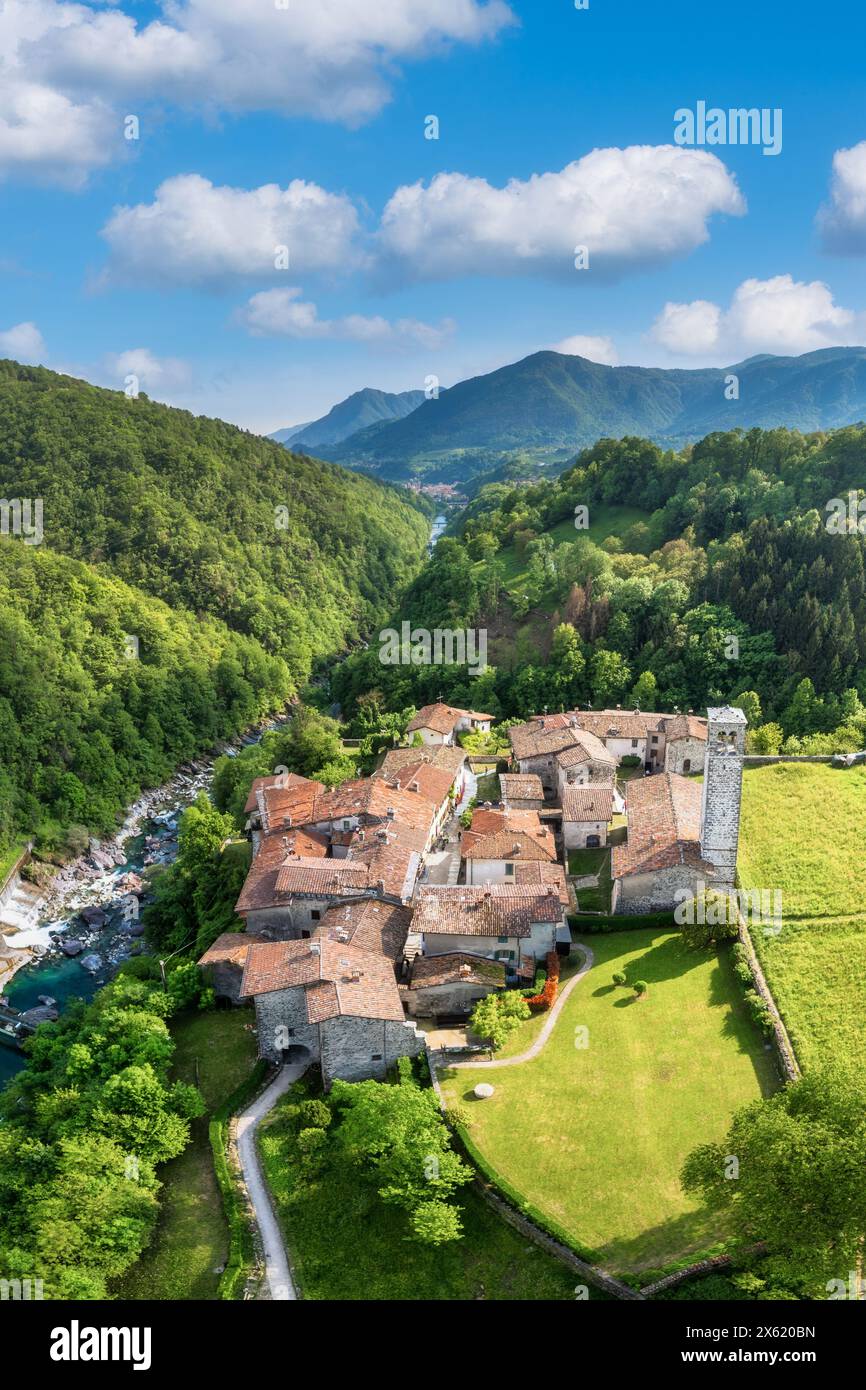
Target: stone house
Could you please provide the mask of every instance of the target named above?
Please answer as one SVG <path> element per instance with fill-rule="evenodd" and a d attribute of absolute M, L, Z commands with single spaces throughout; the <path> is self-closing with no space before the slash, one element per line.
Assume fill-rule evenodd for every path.
<path fill-rule="evenodd" d="M 612 784 L 615 776 L 615 759 L 600 740 L 577 729 L 565 715 L 531 719 L 524 724 L 509 729 L 509 737 L 512 747 L 512 760 L 521 774 L 533 774 L 538 776 L 548 797 L 553 798 L 561 794 L 563 783 L 599 781 Z"/>
<path fill-rule="evenodd" d="M 505 807 L 510 810 L 529 810 L 540 811 L 544 805 L 544 788 L 540 778 L 536 774 L 502 773 L 499 778 L 501 795 Z"/>
<path fill-rule="evenodd" d="M 746 719 L 741 709 L 726 707 L 709 709 L 703 784 L 671 772 L 629 782 L 626 805 L 628 825 L 626 843 L 612 850 L 613 911 L 617 913 L 644 913 L 673 910 L 682 899 L 682 890 L 694 895 L 708 885 L 720 889 L 731 887 L 735 881 L 739 832 Z"/>
<path fill-rule="evenodd" d="M 445 1016 L 467 1017 L 476 1002 L 495 990 L 503 990 L 506 986 L 506 968 L 503 962 L 465 952 L 458 951 L 434 956 L 417 956 L 412 964 L 409 987 L 405 995 L 406 1008 L 411 1016 L 441 1018 Z"/>
<path fill-rule="evenodd" d="M 467 731 L 489 732 L 493 721 L 493 716 L 485 713 L 464 710 L 438 702 L 421 708 L 409 724 L 406 732 L 410 735 L 419 734 L 424 744 L 434 745 L 441 744 L 454 745 L 458 732 Z"/>
<path fill-rule="evenodd" d="M 256 944 L 248 951 L 240 997 L 254 999 L 260 1055 L 275 1063 L 305 1059 L 319 1063 L 326 1088 L 337 1078 L 352 1081 L 384 1078 L 400 1056 L 416 1057 L 424 1048 L 424 1037 L 406 1017 L 391 960 L 373 951 L 321 937 L 314 941 L 285 941 Z"/>
<path fill-rule="evenodd" d="M 645 712 L 637 708 L 632 711 L 615 710 L 593 711 L 573 711 L 570 716 L 580 728 L 599 738 L 618 763 L 626 755 L 636 756 L 653 772 L 662 770 L 687 774 L 701 771 L 703 767 L 707 733 L 707 720 L 694 717 L 691 711 L 686 715 Z"/>
<path fill-rule="evenodd" d="M 562 822 L 563 844 L 565 849 L 589 848 L 605 846 L 607 842 L 608 827 L 613 816 L 613 787 L 591 785 L 580 787 L 569 787 L 564 791 L 562 799 Z"/>
<path fill-rule="evenodd" d="M 461 837 L 461 855 L 465 883 L 479 885 L 514 881 L 515 867 L 518 862 L 540 861 L 555 862 L 557 857 L 554 835 L 550 828 L 542 823 L 536 812 L 477 808 L 473 813 L 471 827 L 463 831 Z"/>
<path fill-rule="evenodd" d="M 239 1003 L 242 978 L 248 952 L 251 946 L 257 944 L 266 938 L 251 933 L 238 931 L 222 933 L 197 963 L 203 970 L 207 984 L 213 989 L 217 997 L 226 999 L 233 1003 Z"/>
<path fill-rule="evenodd" d="M 459 953 L 483 956 L 503 962 L 508 972 L 516 974 L 522 962 L 542 959 L 556 947 L 557 931 L 564 922 L 564 909 L 556 888 L 541 890 L 501 883 L 483 886 L 421 886 L 416 895 L 410 933 L 420 942 L 420 953 L 425 956 Z"/>

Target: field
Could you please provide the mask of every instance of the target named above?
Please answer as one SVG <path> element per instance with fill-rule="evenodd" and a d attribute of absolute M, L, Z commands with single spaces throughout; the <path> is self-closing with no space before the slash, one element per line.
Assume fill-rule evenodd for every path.
<path fill-rule="evenodd" d="M 622 534 L 637 521 L 647 520 L 646 514 L 638 509 L 624 506 L 599 506 L 590 509 L 590 526 L 584 531 L 576 531 L 573 518 L 566 518 L 551 529 L 549 533 L 556 544 L 573 541 L 582 536 L 588 536 L 598 545 L 610 535 Z M 524 580 L 527 569 L 526 558 L 512 545 L 502 549 L 497 556 L 504 566 L 504 583 L 507 589 L 516 590 Z"/>
<path fill-rule="evenodd" d="M 765 936 L 760 926 L 753 927 L 755 946 L 802 1066 L 808 1067 L 820 1061 L 859 1056 L 863 1018 L 866 1014 L 866 883 L 864 879 L 866 768 L 835 769 L 827 765 L 779 764 L 745 770 L 739 868 L 743 888 L 782 889 L 783 925 L 779 936 Z"/>
<path fill-rule="evenodd" d="M 304 1299 L 326 1300 L 515 1300 L 573 1300 L 577 1278 L 574 1272 L 524 1239 L 496 1214 L 471 1187 L 462 1189 L 459 1201 L 463 1214 L 464 1239 L 435 1249 L 406 1239 L 406 1213 L 380 1202 L 373 1188 L 335 1154 L 313 1178 L 303 1170 L 289 1113 L 295 1099 L 291 1093 L 274 1109 L 260 1131 L 259 1147 L 268 1182 Z"/>
<path fill-rule="evenodd" d="M 680 1188 L 678 1175 L 684 1158 L 696 1144 L 721 1138 L 735 1109 L 775 1088 L 775 1074 L 763 1042 L 746 1017 L 742 996 L 726 955 L 687 952 L 677 934 L 644 929 L 591 938 L 596 963 L 569 998 L 543 1051 L 533 1060 L 500 1070 L 454 1069 L 443 1078 L 447 1099 L 467 1107 L 471 1137 L 491 1166 L 539 1210 L 560 1225 L 608 1271 L 633 1274 L 668 1265 L 720 1245 L 726 1232 Z M 629 989 L 611 983 L 616 971 L 648 983 L 647 995 L 639 1002 Z M 472 1100 L 473 1086 L 482 1079 L 495 1084 L 495 1096 L 482 1102 Z M 518 1040 L 511 1039 L 508 1053 L 522 1051 Z M 523 1026 L 533 1036 L 535 1020 Z"/>
<path fill-rule="evenodd" d="M 255 1063 L 255 1039 L 246 1027 L 254 1016 L 247 1008 L 181 1015 L 171 1026 L 177 1049 L 172 1072 L 174 1078 L 198 1084 L 204 1096 L 208 1113 L 192 1122 L 192 1141 L 184 1153 L 159 1170 L 163 1185 L 160 1216 L 151 1244 L 132 1268 L 112 1286 L 113 1296 L 120 1299 L 203 1300 L 215 1298 L 221 1269 L 228 1255 L 228 1239 L 221 1198 L 214 1171 L 208 1131 L 209 1115 L 248 1077 Z"/>

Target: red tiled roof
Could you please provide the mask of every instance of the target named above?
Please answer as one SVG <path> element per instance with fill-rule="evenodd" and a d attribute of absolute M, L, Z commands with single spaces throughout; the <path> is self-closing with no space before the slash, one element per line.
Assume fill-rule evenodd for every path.
<path fill-rule="evenodd" d="M 629 782 L 627 792 L 628 831 L 626 844 L 615 846 L 612 852 L 612 872 L 615 879 L 650 872 L 682 864 L 712 872 L 712 867 L 702 859 L 700 841 L 701 785 L 676 774 L 658 774 Z"/>
<path fill-rule="evenodd" d="M 426 745 L 419 747 L 400 747 L 388 750 L 377 772 L 387 780 L 393 781 L 404 766 L 422 761 L 450 772 L 455 781 L 468 756 L 467 752 L 458 746 L 442 745 Z"/>
<path fill-rule="evenodd" d="M 417 730 L 427 728 L 444 735 L 452 732 L 459 720 L 466 715 L 467 711 L 438 702 L 421 708 L 408 726 L 407 732 L 411 733 Z"/>
<path fill-rule="evenodd" d="M 586 786 L 566 788 L 563 792 L 562 799 L 563 822 L 601 822 L 606 824 L 611 820 L 613 812 L 613 787 L 591 784 Z"/>
<path fill-rule="evenodd" d="M 273 788 L 289 790 L 304 787 L 324 790 L 323 784 L 315 782 L 294 773 L 276 773 L 254 778 L 244 809 L 247 815 L 257 808 L 257 791 Z"/>
<path fill-rule="evenodd" d="M 354 863 L 348 859 L 318 859 L 300 857 L 286 861 L 277 873 L 276 886 L 277 894 L 299 894 L 318 897 L 341 896 L 361 891 L 368 886 L 370 876 L 365 865 Z"/>
<path fill-rule="evenodd" d="M 690 715 L 680 715 L 662 720 L 665 736 L 668 742 L 683 738 L 690 738 L 707 741 L 707 720 Z"/>
<path fill-rule="evenodd" d="M 402 958 L 411 919 L 411 909 L 374 898 L 331 906 L 324 914 L 314 933 L 316 938 L 323 937 L 336 942 L 342 941 L 358 948 L 381 953 L 394 962 Z"/>
<path fill-rule="evenodd" d="M 512 859 L 541 859 L 556 860 L 555 838 L 550 829 L 542 824 L 535 810 L 505 810 L 476 808 L 473 814 L 471 828 L 463 832 L 461 843 L 461 858 Z"/>
<path fill-rule="evenodd" d="M 419 759 L 413 763 L 407 763 L 387 780 L 397 789 L 421 796 L 432 803 L 438 810 L 447 799 L 455 778 L 448 770 L 434 766 L 425 760 Z"/>
<path fill-rule="evenodd" d="M 321 938 L 314 942 L 310 940 L 264 943 L 249 951 L 240 996 L 248 997 L 300 986 L 304 988 L 308 1021 L 315 1024 L 336 1016 L 349 1016 L 403 1022 L 405 1017 L 392 964 L 386 957 L 349 945 Z"/>
<path fill-rule="evenodd" d="M 514 885 L 525 890 L 535 887 L 543 890 L 552 888 L 557 892 L 561 904 L 567 908 L 570 901 L 564 868 L 558 862 L 533 861 L 529 862 L 517 862 L 514 866 Z"/>
<path fill-rule="evenodd" d="M 198 961 L 199 966 L 229 963 L 243 965 L 250 947 L 264 939 L 255 934 L 243 932 L 225 932 L 220 935 Z"/>
<path fill-rule="evenodd" d="M 489 986 L 504 988 L 506 983 L 506 971 L 503 963 L 464 952 L 450 952 L 432 956 L 416 956 L 412 964 L 411 984 L 413 988 L 460 984 Z"/>
<path fill-rule="evenodd" d="M 258 853 L 253 860 L 235 909 L 240 914 L 277 905 L 286 900 L 277 891 L 277 875 L 282 866 L 293 854 L 307 861 L 324 857 L 327 853 L 328 843 L 325 837 L 311 830 L 274 830 L 260 838 Z"/>
<path fill-rule="evenodd" d="M 536 799 L 540 801 L 544 801 L 544 789 L 540 777 L 536 774 L 508 774 L 502 773 L 500 777 L 500 786 L 503 798 L 507 802 L 511 799 Z"/>
<path fill-rule="evenodd" d="M 422 932 L 485 936 L 529 936 L 533 922 L 560 922 L 563 915 L 558 892 L 552 889 L 546 892 L 503 884 L 494 884 L 483 887 L 466 885 L 444 886 L 423 886 L 417 891 L 411 929 L 413 933 Z"/>

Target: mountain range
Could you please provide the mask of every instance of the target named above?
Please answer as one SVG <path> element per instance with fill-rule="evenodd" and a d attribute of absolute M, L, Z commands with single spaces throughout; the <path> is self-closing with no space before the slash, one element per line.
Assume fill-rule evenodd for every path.
<path fill-rule="evenodd" d="M 292 449 L 314 447 L 323 457 L 391 479 L 458 483 L 501 468 L 506 459 L 524 453 L 537 465 L 562 464 L 601 437 L 644 436 L 666 447 L 677 447 L 721 429 L 786 426 L 808 432 L 839 427 L 866 419 L 866 347 L 827 348 L 795 357 L 759 355 L 729 367 L 691 369 L 603 365 L 580 357 L 544 350 L 489 373 L 460 382 L 431 400 L 414 391 L 395 398 L 373 391 L 358 392 L 290 441 Z M 379 418 L 339 437 L 335 434 L 359 413 L 357 401 L 371 397 L 403 402 L 402 418 Z"/>
<path fill-rule="evenodd" d="M 322 447 L 336 446 L 346 439 L 367 428 L 400 420 L 418 407 L 425 398 L 423 390 L 412 390 L 399 393 L 390 393 L 370 388 L 365 388 L 354 393 L 336 405 L 324 416 L 312 422 L 276 431 L 269 438 L 302 451 L 321 451 Z"/>

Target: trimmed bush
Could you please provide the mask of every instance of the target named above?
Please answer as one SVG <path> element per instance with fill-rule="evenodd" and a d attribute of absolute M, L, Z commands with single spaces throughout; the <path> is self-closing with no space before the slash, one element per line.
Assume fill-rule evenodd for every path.
<path fill-rule="evenodd" d="M 622 972 L 615 972 L 612 977 L 612 981 L 614 985 L 621 986 L 626 984 L 626 975 Z"/>
<path fill-rule="evenodd" d="M 326 1103 L 319 1099 L 310 1099 L 302 1102 L 298 1108 L 298 1118 L 302 1129 L 315 1128 L 324 1130 L 332 1123 L 332 1115 L 330 1109 Z"/>

